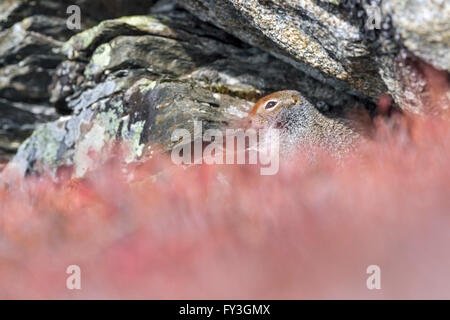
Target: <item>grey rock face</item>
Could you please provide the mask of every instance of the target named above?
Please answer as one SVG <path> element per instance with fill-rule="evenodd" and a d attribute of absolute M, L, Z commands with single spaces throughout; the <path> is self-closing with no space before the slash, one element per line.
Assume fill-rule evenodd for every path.
<path fill-rule="evenodd" d="M 319 80 L 328 83 L 341 90 L 346 90 L 346 85 L 358 93 L 376 99 L 383 93 L 389 93 L 403 110 L 422 114 L 425 108 L 423 96 L 424 79 L 417 67 L 411 62 L 414 55 L 433 65 L 437 69 L 449 71 L 450 55 L 449 27 L 450 15 L 450 3 L 445 0 L 432 1 L 412 0 L 373 1 L 345 0 L 328 1 L 310 0 L 297 1 L 291 0 L 225 0 L 219 2 L 212 0 L 184 0 L 178 2 L 203 20 L 208 21 L 229 32 L 244 41 L 252 44 L 286 61 L 298 69 Z M 410 78 L 419 78 L 417 84 L 408 83 Z M 371 23 L 374 30 L 368 30 Z"/>
<path fill-rule="evenodd" d="M 0 99 L 0 162 L 4 162 L 14 155 L 22 142 L 32 133 L 36 126 L 36 123 L 48 122 L 57 118 L 55 111 L 52 109 L 42 105 L 19 102 L 14 102 L 4 99 Z"/>
<path fill-rule="evenodd" d="M 375 98 L 386 90 L 384 84 L 379 75 L 374 57 L 367 45 L 358 25 L 353 24 L 344 10 L 334 4 L 309 0 L 300 1 L 288 0 L 249 1 L 245 0 L 226 0 L 218 2 L 213 0 L 186 0 L 179 3 L 203 20 L 208 21 L 229 32 L 242 40 L 265 50 L 321 81 L 342 89 L 353 90 L 360 94 Z"/>
<path fill-rule="evenodd" d="M 401 37 L 405 46 L 414 54 L 431 64 L 438 69 L 450 71 L 450 2 L 445 0 L 424 1 L 422 0 L 406 0 L 402 1 L 383 1 L 383 9 L 385 13 L 391 15 L 393 22 Z"/>
<path fill-rule="evenodd" d="M 55 169 L 64 165 L 75 165 L 76 175 L 82 175 L 94 164 L 88 155 L 92 151 L 106 150 L 117 141 L 123 141 L 129 148 L 129 161 L 137 160 L 153 152 L 171 150 L 170 133 L 181 126 L 191 130 L 195 120 L 202 120 L 205 128 L 222 128 L 245 117 L 252 103 L 262 96 L 276 91 L 289 89 L 298 90 L 322 112 L 342 114 L 345 108 L 361 105 L 371 109 L 381 93 L 389 93 L 403 110 L 422 114 L 426 107 L 427 83 L 416 62 L 417 56 L 441 70 L 448 70 L 448 5 L 443 1 L 283 0 L 180 0 L 177 7 L 174 0 L 151 1 L 139 0 L 94 1 L 78 0 L 73 2 L 82 7 L 85 31 L 75 34 L 64 27 L 68 1 L 7 0 L 0 4 L 0 97 L 10 110 L 23 109 L 33 114 L 18 113 L 17 117 L 10 117 L 17 124 L 52 120 L 50 113 L 34 114 L 36 104 L 66 115 L 56 121 L 40 126 L 21 147 L 14 160 L 26 172 L 39 172 L 46 168 Z M 373 8 L 379 13 L 376 30 L 367 30 Z M 104 20 L 109 17 L 152 13 L 152 14 Z M 7 124 L 5 128 L 18 127 Z"/>
<path fill-rule="evenodd" d="M 46 108 L 45 114 L 55 113 L 52 105 L 49 101 L 50 94 L 48 88 L 51 83 L 56 67 L 66 58 L 60 51 L 63 43 L 78 31 L 69 30 L 66 25 L 68 6 L 75 4 L 80 6 L 82 14 L 82 27 L 86 28 L 95 24 L 104 19 L 128 14 L 143 13 L 147 12 L 154 1 L 130 1 L 116 0 L 112 1 L 94 0 L 77 0 L 73 1 L 55 0 L 1 0 L 0 5 L 0 98 L 2 102 L 0 111 L 10 115 L 8 122 L 14 122 L 14 136 L 11 136 L 11 126 L 4 125 L 4 120 L 0 125 L 0 129 L 5 136 L 0 146 L 0 159 L 7 158 L 16 151 L 18 144 L 32 132 L 32 128 L 42 121 L 48 121 L 48 117 L 41 117 L 41 111 Z M 18 105 L 39 105 L 39 108 L 27 108 L 26 114 L 15 107 Z M 15 109 L 18 113 L 14 116 Z"/>
<path fill-rule="evenodd" d="M 19 2 L 7 1 L 0 4 L 0 29 L 5 28 L 0 33 L 0 113 L 8 118 L 0 122 L 1 141 L 0 146 L 0 159 L 7 159 L 15 152 L 22 141 L 29 136 L 38 123 L 44 122 L 56 118 L 55 111 L 48 102 L 49 95 L 48 87 L 51 82 L 54 71 L 64 57 L 56 51 L 63 45 L 60 40 L 64 40 L 74 33 L 65 28 L 65 19 L 43 15 L 36 15 L 22 19 L 22 14 L 32 13 L 33 9 L 25 10 L 25 1 Z"/>
<path fill-rule="evenodd" d="M 93 28 L 78 34 L 65 43 L 62 50 L 68 59 L 57 68 L 55 80 L 51 87 L 51 99 L 61 111 L 72 112 L 70 116 L 40 127 L 21 147 L 14 161 L 20 164 L 23 171 L 38 172 L 45 168 L 57 168 L 64 165 L 74 165 L 76 175 L 83 175 L 92 164 L 88 154 L 92 150 L 108 149 L 114 141 L 120 141 L 129 146 L 129 161 L 136 160 L 153 152 L 170 150 L 174 144 L 171 140 L 171 133 L 178 128 L 185 128 L 193 132 L 194 121 L 202 121 L 204 129 L 225 127 L 246 117 L 253 101 L 265 94 L 292 86 L 303 89 L 312 101 L 320 102 L 329 108 L 339 108 L 346 104 L 354 104 L 356 99 L 310 77 L 262 51 L 245 44 L 214 27 L 198 20 L 187 12 L 174 10 L 170 13 L 150 16 L 136 16 L 105 21 Z"/>
<path fill-rule="evenodd" d="M 379 62 L 380 73 L 393 98 L 404 111 L 419 114 L 430 113 L 430 104 L 436 104 L 436 101 L 430 101 L 429 81 L 434 79 L 427 79 L 424 69 L 436 68 L 444 73 L 449 71 L 450 55 L 450 6 L 448 1 L 424 1 L 406 0 L 404 1 L 383 1 L 381 8 L 386 22 L 392 25 L 395 32 L 395 39 L 381 35 L 380 40 L 383 45 L 381 53 L 376 57 Z M 450 102 L 450 88 L 446 96 L 442 96 L 438 109 L 444 109 Z M 426 67 L 423 62 L 431 65 Z M 389 52 L 396 52 L 394 56 Z"/>
<path fill-rule="evenodd" d="M 78 5 L 81 9 L 83 15 L 82 22 L 84 28 L 90 27 L 103 20 L 116 17 L 143 13 L 147 13 L 149 9 L 157 0 L 3 0 L 0 4 L 0 30 L 8 28 L 14 24 L 21 21 L 26 18 L 36 15 L 41 15 L 62 18 L 66 19 L 68 6 L 73 5 Z"/>

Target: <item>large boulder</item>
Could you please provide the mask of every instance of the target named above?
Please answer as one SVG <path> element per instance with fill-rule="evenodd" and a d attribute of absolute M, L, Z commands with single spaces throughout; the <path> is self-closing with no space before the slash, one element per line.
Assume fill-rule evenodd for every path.
<path fill-rule="evenodd" d="M 218 2 L 214 0 L 185 0 L 178 3 L 202 19 L 216 25 L 246 42 L 256 46 L 278 57 L 319 80 L 333 85 L 339 88 L 345 88 L 356 91 L 360 94 L 375 98 L 387 90 L 378 72 L 376 61 L 365 34 L 361 32 L 360 24 L 356 23 L 350 14 L 341 6 L 336 5 L 336 1 L 323 2 L 314 0 L 297 1 L 293 0 L 272 0 L 258 1 L 236 0 L 226 0 Z"/>
<path fill-rule="evenodd" d="M 450 5 L 446 0 L 431 1 L 413 0 L 301 0 L 224 0 L 219 2 L 212 0 L 183 0 L 178 3 L 197 16 L 229 32 L 245 42 L 250 43 L 276 56 L 320 81 L 328 83 L 339 89 L 356 91 L 356 94 L 365 95 L 376 101 L 382 93 L 389 93 L 403 110 L 415 113 L 425 113 L 427 108 L 426 80 L 415 60 L 417 56 L 438 69 L 449 71 L 450 42 L 449 37 Z"/>

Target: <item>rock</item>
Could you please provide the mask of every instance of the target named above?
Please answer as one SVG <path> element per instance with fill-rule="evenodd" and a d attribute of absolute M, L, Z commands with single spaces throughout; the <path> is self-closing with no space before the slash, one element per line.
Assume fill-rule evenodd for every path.
<path fill-rule="evenodd" d="M 401 109 L 408 112 L 418 114 L 426 114 L 443 111 L 450 102 L 450 82 L 448 82 L 447 94 L 442 94 L 441 102 L 433 101 L 433 85 L 434 79 L 430 78 L 427 70 L 431 70 L 433 74 L 437 74 L 444 70 L 441 77 L 445 78 L 445 72 L 449 72 L 450 40 L 449 28 L 450 14 L 450 7 L 446 1 L 383 1 L 381 7 L 384 21 L 382 25 L 384 29 L 380 36 L 381 50 L 376 52 L 380 68 L 380 73 L 390 93 Z M 386 27 L 391 30 L 387 32 Z"/>
<path fill-rule="evenodd" d="M 128 152 L 127 161 L 134 161 L 146 155 L 152 155 L 154 144 L 161 151 L 170 150 L 172 146 L 171 133 L 175 128 L 185 128 L 193 132 L 193 121 L 203 121 L 204 129 L 217 128 L 236 119 L 241 119 L 251 105 L 247 101 L 219 94 L 213 94 L 205 89 L 195 88 L 192 84 L 171 82 L 165 83 L 142 78 L 131 87 L 117 96 L 101 99 L 79 112 L 76 116 L 66 118 L 41 126 L 21 147 L 15 158 L 14 162 L 29 173 L 42 171 L 51 168 L 55 169 L 62 166 L 74 166 L 76 176 L 83 176 L 87 170 L 101 164 L 101 159 L 95 164 L 89 155 L 94 152 L 107 154 L 107 150 L 113 146 L 113 142 L 119 140 L 123 142 Z"/>
<path fill-rule="evenodd" d="M 448 4 L 444 1 L 411 1 L 383 1 L 381 7 L 384 19 L 383 26 L 391 24 L 393 32 L 388 33 L 383 31 L 380 36 L 381 50 L 377 53 L 380 69 L 380 73 L 390 93 L 400 108 L 409 113 L 422 114 L 441 113 L 445 111 L 450 102 L 450 82 L 448 76 L 448 57 L 450 53 L 449 26 L 450 12 Z M 436 91 L 441 91 L 440 97 L 436 97 Z"/>
<path fill-rule="evenodd" d="M 152 5 L 157 0 L 38 0 L 3 0 L 0 4 L 0 30 L 11 27 L 14 24 L 28 17 L 36 15 L 42 15 L 56 17 L 65 19 L 68 17 L 67 8 L 71 5 L 77 5 L 81 8 L 82 16 L 82 24 L 83 28 L 88 28 L 103 20 L 123 16 L 137 14 L 147 13 Z"/>
<path fill-rule="evenodd" d="M 409 0 L 405 1 L 315 0 L 296 1 L 292 0 L 261 0 L 257 1 L 237 0 L 224 0 L 219 3 L 213 0 L 182 0 L 180 4 L 202 20 L 207 21 L 232 34 L 245 42 L 250 43 L 289 63 L 295 67 L 322 82 L 327 83 L 340 90 L 355 90 L 354 94 L 370 96 L 374 101 L 383 93 L 390 93 L 399 107 L 406 111 L 416 113 L 426 113 L 427 106 L 425 89 L 427 80 L 423 76 L 420 69 L 414 61 L 416 56 L 431 64 L 437 69 L 449 71 L 450 41 L 449 29 L 450 13 L 450 4 L 445 0 L 431 1 Z M 418 79 L 415 83 L 409 79 Z"/>
<path fill-rule="evenodd" d="M 358 99 L 320 82 L 293 68 L 288 64 L 242 42 L 209 24 L 201 22 L 185 11 L 177 10 L 168 13 L 145 16 L 136 16 L 104 21 L 97 26 L 76 35 L 63 45 L 63 51 L 68 59 L 57 68 L 55 80 L 51 86 L 51 100 L 61 110 L 73 113 L 69 117 L 41 126 L 21 147 L 14 161 L 20 165 L 24 172 L 40 172 L 45 169 L 56 169 L 61 166 L 74 165 L 76 176 L 81 176 L 94 164 L 89 156 L 93 151 L 108 150 L 115 141 L 121 141 L 129 147 L 128 161 L 137 160 L 158 151 L 166 152 L 172 148 L 171 133 L 177 128 L 185 128 L 192 131 L 194 121 L 202 121 L 204 129 L 225 127 L 244 118 L 254 101 L 265 94 L 291 86 L 303 89 L 310 100 L 330 108 L 339 108 L 357 103 Z"/>
<path fill-rule="evenodd" d="M 59 0 L 3 0 L 0 4 L 0 97 L 3 101 L 0 112 L 7 112 L 12 122 L 17 122 L 13 138 L 11 130 L 6 134 L 8 138 L 2 139 L 2 149 L 9 151 L 2 157 L 7 157 L 15 151 L 17 147 L 31 132 L 31 122 L 32 118 L 36 123 L 49 120 L 38 115 L 33 116 L 33 109 L 25 113 L 15 107 L 16 103 L 23 104 L 39 104 L 41 108 L 49 108 L 49 112 L 55 112 L 51 104 L 58 102 L 49 101 L 50 95 L 49 88 L 57 66 L 66 58 L 60 51 L 62 44 L 80 30 L 69 30 L 66 24 L 68 6 L 75 4 L 80 6 L 82 15 L 82 29 L 92 26 L 104 19 L 129 14 L 143 13 L 147 12 L 154 1 L 142 0 L 129 1 L 119 0 L 112 1 L 90 0 L 63 1 Z M 23 121 L 29 125 L 26 130 L 22 131 L 18 128 L 24 128 Z M 13 115 L 16 110 L 18 115 Z"/>
<path fill-rule="evenodd" d="M 369 46 L 360 30 L 359 25 L 355 25 L 343 8 L 336 6 L 336 1 L 318 2 L 313 0 L 297 1 L 292 0 L 286 1 L 276 0 L 262 1 L 226 0 L 219 2 L 212 0 L 186 0 L 178 3 L 203 20 L 214 24 L 246 42 L 256 46 L 291 64 L 298 69 L 319 80 L 342 90 L 347 90 L 365 96 L 370 96 L 374 99 L 387 90 L 378 72 L 377 63 Z"/>
<path fill-rule="evenodd" d="M 36 15 L 17 22 L 0 33 L 0 112 L 4 118 L 0 126 L 1 133 L 0 158 L 7 159 L 13 155 L 22 141 L 30 135 L 37 124 L 55 119 L 55 117 L 46 117 L 41 114 L 55 114 L 55 111 L 48 102 L 49 95 L 48 87 L 51 82 L 55 68 L 61 63 L 63 56 L 56 51 L 62 44 L 61 40 L 67 39 L 73 32 L 68 31 L 65 25 L 65 20 L 60 18 Z M 14 10 L 3 12 L 2 20 L 6 26 L 17 18 Z M 7 17 L 12 18 L 5 20 L 5 16 L 10 13 Z M 22 8 L 17 4 L 17 8 Z"/>
<path fill-rule="evenodd" d="M 393 23 L 400 35 L 403 43 L 413 54 L 431 64 L 438 69 L 450 72 L 450 2 L 446 0 L 425 1 L 421 0 L 407 0 L 403 1 L 383 1 L 383 8 L 384 12 L 392 17 Z"/>
<path fill-rule="evenodd" d="M 0 33 L 0 66 L 11 64 L 18 63 L 30 55 L 46 55 L 55 56 L 55 49 L 59 48 L 62 44 L 62 43 L 52 38 L 34 31 L 28 30 L 29 24 L 27 20 L 16 24 L 11 28 Z"/>
<path fill-rule="evenodd" d="M 59 61 L 53 57 L 45 56 L 39 57 L 35 57 L 23 59 L 19 64 L 8 65 L 0 69 L 0 96 L 13 101 L 36 102 L 42 101 L 48 99 L 49 95 L 48 90 L 48 86 L 51 82 L 52 78 L 53 70 L 50 66 L 55 66 Z"/>
<path fill-rule="evenodd" d="M 402 110 L 425 114 L 429 93 L 420 58 L 441 70 L 448 70 L 447 5 L 440 1 L 431 2 L 405 1 L 411 6 L 407 8 L 400 1 L 320 0 L 222 0 L 182 0 L 143 1 L 94 1 L 73 1 L 82 7 L 85 30 L 70 37 L 63 25 L 67 1 L 43 1 L 9 0 L 1 4 L 0 32 L 0 95 L 11 107 L 15 103 L 35 103 L 54 108 L 65 117 L 39 127 L 21 147 L 14 160 L 26 172 L 56 171 L 60 166 L 73 165 L 77 176 L 82 176 L 89 168 L 102 162 L 93 162 L 89 155 L 96 152 L 103 156 L 119 140 L 129 147 L 129 161 L 138 160 L 154 152 L 167 151 L 172 147 L 171 131 L 182 126 L 192 130 L 194 120 L 202 120 L 205 128 L 222 128 L 245 117 L 250 105 L 262 96 L 275 91 L 290 89 L 299 91 L 320 110 L 335 114 L 346 114 L 345 109 L 364 106 L 372 112 L 379 95 L 389 93 Z M 148 12 L 152 15 L 140 15 L 104 20 L 108 17 Z M 426 26 L 423 21 L 431 21 L 426 12 L 435 17 L 440 9 L 442 14 Z M 408 17 L 419 16 L 415 22 L 400 16 L 405 9 Z"/>
<path fill-rule="evenodd" d="M 6 161 L 15 154 L 22 141 L 26 139 L 33 131 L 36 127 L 37 123 L 48 122 L 57 118 L 56 112 L 53 109 L 39 105 L 16 102 L 12 102 L 4 99 L 0 99 L 0 162 Z"/>

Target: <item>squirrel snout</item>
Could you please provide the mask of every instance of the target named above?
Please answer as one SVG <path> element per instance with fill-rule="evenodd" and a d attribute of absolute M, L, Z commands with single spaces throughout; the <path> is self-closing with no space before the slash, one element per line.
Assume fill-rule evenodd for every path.
<path fill-rule="evenodd" d="M 265 128 L 265 126 L 261 121 L 261 120 L 255 118 L 255 117 L 252 117 L 248 118 L 248 124 L 250 125 L 247 127 L 256 130 L 257 130 Z"/>
<path fill-rule="evenodd" d="M 256 119 L 253 118 L 255 117 L 250 117 L 243 119 L 237 123 L 237 126 L 243 129 L 253 129 L 257 130 L 263 128 L 263 125 Z"/>

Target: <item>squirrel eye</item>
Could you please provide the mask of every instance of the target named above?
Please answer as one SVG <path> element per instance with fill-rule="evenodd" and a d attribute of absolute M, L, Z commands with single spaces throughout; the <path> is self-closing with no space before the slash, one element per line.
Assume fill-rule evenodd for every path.
<path fill-rule="evenodd" d="M 277 102 L 275 101 L 269 101 L 265 106 L 265 108 L 266 110 L 274 108 L 277 104 Z"/>

